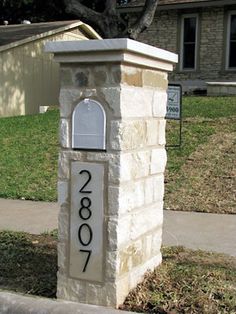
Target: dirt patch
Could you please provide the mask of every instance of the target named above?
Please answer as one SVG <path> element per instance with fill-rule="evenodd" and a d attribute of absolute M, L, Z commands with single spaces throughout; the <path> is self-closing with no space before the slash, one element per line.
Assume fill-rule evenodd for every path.
<path fill-rule="evenodd" d="M 220 130 L 210 137 L 207 143 L 200 145 L 195 152 L 190 155 L 187 161 L 182 167 L 180 172 L 173 177 L 168 179 L 177 182 L 177 188 L 168 193 L 168 182 L 167 182 L 165 207 L 172 210 L 197 211 L 203 212 L 220 213 L 236 214 L 236 165 L 235 161 L 236 151 L 236 133 L 229 133 L 225 130 Z"/>
<path fill-rule="evenodd" d="M 236 302 L 235 291 L 236 287 L 235 283 L 236 277 L 236 260 L 224 255 L 209 253 L 201 251 L 193 251 L 179 247 L 163 248 L 163 264 L 152 272 L 146 273 L 143 282 L 137 285 L 135 289 L 130 292 L 121 308 L 127 310 L 135 311 L 145 313 L 175 314 L 180 313 L 187 313 L 194 314 L 202 313 L 206 314 L 225 313 L 236 313 Z"/>
<path fill-rule="evenodd" d="M 2 231 L 0 234 L 0 289 L 5 289 L 26 294 L 30 294 L 48 297 L 56 297 L 56 284 L 57 262 L 57 241 L 55 237 L 48 235 L 32 235 L 18 232 Z"/>

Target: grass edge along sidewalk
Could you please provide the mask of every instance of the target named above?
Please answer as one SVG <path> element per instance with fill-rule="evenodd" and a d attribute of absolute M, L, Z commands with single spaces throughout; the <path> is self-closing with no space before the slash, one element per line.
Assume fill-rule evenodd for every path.
<path fill-rule="evenodd" d="M 124 303 L 120 308 L 126 310 L 147 313 L 192 313 L 204 313 L 208 314 L 223 313 L 236 313 L 236 258 L 225 255 L 206 252 L 189 250 L 182 247 L 162 247 L 163 259 L 163 263 L 153 271 L 146 274 L 142 283 L 138 284 L 136 288 L 130 292 Z M 57 256 L 56 250 L 57 240 L 57 233 L 37 235 L 32 235 L 25 233 L 2 231 L 0 234 L 0 268 L 1 272 L 0 289 L 14 291 L 19 293 L 30 294 L 55 298 L 56 288 Z"/>

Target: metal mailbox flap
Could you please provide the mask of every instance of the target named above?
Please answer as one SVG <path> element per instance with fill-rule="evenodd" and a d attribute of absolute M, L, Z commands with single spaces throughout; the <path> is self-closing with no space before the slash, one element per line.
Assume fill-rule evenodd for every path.
<path fill-rule="evenodd" d="M 95 100 L 89 99 L 83 99 L 75 108 L 73 113 L 72 122 L 72 148 L 83 149 L 89 149 L 106 150 L 106 115 L 104 110 L 101 104 Z"/>

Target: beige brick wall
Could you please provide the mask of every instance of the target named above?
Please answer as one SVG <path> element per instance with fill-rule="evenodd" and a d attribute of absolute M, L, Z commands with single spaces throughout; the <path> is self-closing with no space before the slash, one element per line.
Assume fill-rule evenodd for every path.
<path fill-rule="evenodd" d="M 225 71 L 225 55 L 226 51 L 225 30 L 226 25 L 225 20 L 228 10 L 236 10 L 236 6 L 226 7 L 221 7 L 214 7 L 183 10 L 159 10 L 151 26 L 145 32 L 140 35 L 139 40 L 148 44 L 174 52 L 179 54 L 180 38 L 180 29 L 178 29 L 180 18 L 182 14 L 197 13 L 199 14 L 200 29 L 199 40 L 199 46 L 198 51 L 199 61 L 197 70 L 188 72 L 180 71 L 178 65 L 176 66 L 176 70 L 170 74 L 169 79 L 176 81 L 194 80 L 213 81 L 221 80 L 230 81 L 236 81 L 236 71 Z"/>

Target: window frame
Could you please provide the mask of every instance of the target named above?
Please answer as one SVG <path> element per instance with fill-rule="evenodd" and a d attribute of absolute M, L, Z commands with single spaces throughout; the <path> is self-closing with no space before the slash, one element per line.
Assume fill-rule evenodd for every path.
<path fill-rule="evenodd" d="M 198 49 L 199 31 L 199 14 L 197 13 L 193 13 L 189 14 L 185 14 L 181 15 L 181 23 L 180 42 L 180 70 L 186 72 L 193 72 L 197 71 L 198 65 Z M 195 53 L 194 60 L 194 67 L 192 68 L 184 68 L 183 66 L 184 62 L 184 20 L 187 18 L 192 18 L 192 17 L 196 18 L 196 22 L 195 39 L 195 46 L 194 55 Z"/>
<path fill-rule="evenodd" d="M 226 52 L 225 65 L 225 69 L 228 71 L 236 71 L 236 65 L 235 67 L 231 67 L 229 66 L 230 56 L 230 41 L 231 23 L 231 19 L 232 15 L 235 15 L 236 17 L 236 10 L 231 10 L 233 11 L 229 11 L 227 15 L 226 33 Z"/>

